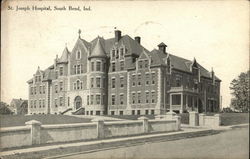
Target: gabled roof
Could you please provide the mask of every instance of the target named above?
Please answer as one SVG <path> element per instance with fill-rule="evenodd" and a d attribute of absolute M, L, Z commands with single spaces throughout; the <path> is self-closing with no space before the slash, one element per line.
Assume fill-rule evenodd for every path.
<path fill-rule="evenodd" d="M 154 57 L 153 61 L 156 60 L 156 62 L 160 65 L 166 63 L 163 61 L 168 55 L 169 54 L 169 56 L 171 60 L 171 64 L 174 69 L 177 69 L 186 72 L 191 73 L 191 72 L 190 68 L 192 64 L 195 64 L 200 70 L 201 76 L 209 78 L 211 78 L 211 73 L 202 66 L 194 59 L 194 61 L 193 62 L 189 60 L 176 56 L 168 53 L 163 53 L 162 51 L 154 49 L 154 50 L 151 51 L 152 57 Z M 217 80 L 221 80 L 219 78 L 215 76 L 216 81 Z"/>
<path fill-rule="evenodd" d="M 18 99 L 12 99 L 11 104 L 13 104 L 17 107 L 19 107 L 23 104 L 28 102 L 28 100 Z"/>
<path fill-rule="evenodd" d="M 167 46 L 165 43 L 161 42 L 158 46 Z"/>
<path fill-rule="evenodd" d="M 66 49 L 64 49 L 61 57 L 59 58 L 58 63 L 63 63 L 68 62 L 68 59 L 70 52 L 69 52 L 67 47 L 64 48 Z"/>

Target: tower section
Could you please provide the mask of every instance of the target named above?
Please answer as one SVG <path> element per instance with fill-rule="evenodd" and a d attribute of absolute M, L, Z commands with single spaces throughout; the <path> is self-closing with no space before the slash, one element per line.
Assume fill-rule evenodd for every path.
<path fill-rule="evenodd" d="M 87 97 L 87 106 L 85 112 L 86 115 L 101 115 L 106 114 L 107 110 L 107 91 L 108 87 L 107 74 L 107 58 L 108 58 L 104 49 L 104 39 L 103 39 L 99 37 L 94 40 L 92 44 L 91 53 L 88 58 L 89 62 L 88 79 L 88 89 L 89 91 Z"/>

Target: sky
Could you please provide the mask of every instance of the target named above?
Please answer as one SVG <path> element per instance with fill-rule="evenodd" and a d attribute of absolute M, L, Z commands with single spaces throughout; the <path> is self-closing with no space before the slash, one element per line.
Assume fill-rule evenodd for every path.
<path fill-rule="evenodd" d="M 140 36 L 142 45 L 149 50 L 156 48 L 159 43 L 163 42 L 168 45 L 166 52 L 191 60 L 195 57 L 198 63 L 210 71 L 212 67 L 216 76 L 222 80 L 221 85 L 222 107 L 229 107 L 231 97 L 229 87 L 232 80 L 238 76 L 241 72 L 245 72 L 249 67 L 249 3 L 246 1 L 125 1 L 121 2 L 117 1 L 39 1 L 11 1 L 2 5 L 1 23 L 1 100 L 10 104 L 11 98 L 19 98 L 28 99 L 28 86 L 27 81 L 32 78 L 38 67 L 45 69 L 52 64 L 56 55 L 60 57 L 66 45 L 70 51 L 74 46 L 78 37 L 78 30 L 81 29 L 81 37 L 86 40 L 90 41 L 99 35 L 105 38 L 110 38 L 114 37 L 114 27 L 122 31 L 123 35 L 130 35 L 131 37 Z M 14 11 L 17 7 L 35 6 L 40 7 L 49 6 L 53 9 L 54 6 L 68 8 L 69 6 L 78 7 L 90 7 L 92 11 L 22 11 L 24 10 Z M 7 10 L 9 5 L 14 10 Z"/>

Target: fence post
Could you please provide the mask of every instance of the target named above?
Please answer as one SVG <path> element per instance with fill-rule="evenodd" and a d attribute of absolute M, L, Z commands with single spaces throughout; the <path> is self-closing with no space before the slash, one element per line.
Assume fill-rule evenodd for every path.
<path fill-rule="evenodd" d="M 148 133 L 149 131 L 149 127 L 148 118 L 143 116 L 141 117 L 139 117 L 138 120 L 142 120 L 143 124 L 143 133 Z"/>
<path fill-rule="evenodd" d="M 198 114 L 197 112 L 189 112 L 189 125 L 194 126 L 198 126 L 199 122 L 198 119 L 199 121 Z"/>
<path fill-rule="evenodd" d="M 33 145 L 40 144 L 41 136 L 41 130 L 40 132 L 41 128 L 41 125 L 42 123 L 38 121 L 34 120 L 29 121 L 25 122 L 25 125 L 29 126 L 31 131 L 30 130 L 31 134 L 31 145 Z"/>
<path fill-rule="evenodd" d="M 174 118 L 175 121 L 176 119 L 176 130 L 175 128 L 176 131 L 180 130 L 181 126 L 181 117 L 176 115 L 177 116 L 172 117 Z"/>
<path fill-rule="evenodd" d="M 100 139 L 104 138 L 105 137 L 104 130 L 105 132 L 104 127 L 104 120 L 100 119 L 92 119 L 94 120 L 90 120 L 95 123 L 96 123 L 97 128 L 96 132 L 97 130 L 97 138 Z"/>
<path fill-rule="evenodd" d="M 165 115 L 165 119 L 167 120 L 171 120 L 175 118 L 173 117 L 176 116 L 176 113 L 172 111 L 169 111 L 171 112 L 167 112 Z"/>
<path fill-rule="evenodd" d="M 201 113 L 203 114 L 199 114 L 199 126 L 205 126 L 205 114 Z"/>
<path fill-rule="evenodd" d="M 220 114 L 216 114 L 214 115 L 215 119 L 214 118 L 215 125 L 213 126 L 218 127 L 221 125 L 221 118 Z"/>

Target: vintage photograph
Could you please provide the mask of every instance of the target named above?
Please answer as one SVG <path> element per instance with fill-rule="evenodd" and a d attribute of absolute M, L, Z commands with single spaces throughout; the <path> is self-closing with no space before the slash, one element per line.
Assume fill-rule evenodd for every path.
<path fill-rule="evenodd" d="M 3 0 L 1 4 L 1 85 L 0 128 L 0 159 L 53 159 L 57 158 L 64 159 L 92 158 L 115 159 L 159 158 L 164 159 L 249 159 L 249 75 L 249 1 L 112 1 L 52 1 Z"/>

